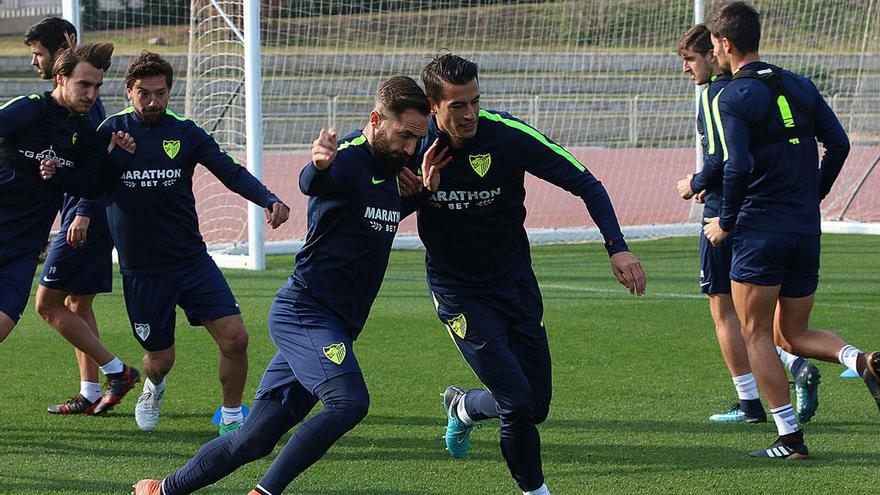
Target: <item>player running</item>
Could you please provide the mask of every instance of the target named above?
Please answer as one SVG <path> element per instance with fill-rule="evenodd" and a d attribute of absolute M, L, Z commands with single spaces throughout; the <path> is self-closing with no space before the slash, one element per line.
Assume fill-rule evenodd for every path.
<path fill-rule="evenodd" d="M 126 92 L 133 105 L 108 118 L 99 128 L 99 138 L 118 132 L 130 133 L 138 143 L 132 162 L 121 171 L 107 172 L 100 179 L 110 182 L 106 198 L 108 219 L 112 236 L 119 253 L 126 307 L 135 337 L 146 351 L 143 362 L 147 379 L 135 409 L 135 419 L 140 430 L 151 431 L 157 426 L 166 386 L 165 379 L 175 360 L 175 306 L 182 306 L 191 325 L 204 325 L 217 343 L 220 351 L 219 374 L 223 390 L 222 420 L 219 431 L 221 435 L 234 431 L 242 424 L 241 398 L 247 375 L 247 335 L 238 305 L 223 275 L 210 256 L 199 231 L 192 186 L 192 178 L 196 164 L 202 164 L 223 182 L 226 187 L 266 209 L 267 222 L 275 229 L 287 220 L 289 209 L 232 156 L 222 150 L 211 136 L 191 120 L 181 117 L 167 108 L 174 75 L 171 65 L 155 53 L 144 52 L 132 60 L 125 74 Z M 53 180 L 57 182 L 74 179 L 61 168 Z M 89 196 L 102 193 L 99 186 L 86 191 Z"/>
<path fill-rule="evenodd" d="M 343 138 L 338 146 L 335 130 L 323 131 L 312 147 L 312 159 L 300 173 L 300 191 L 309 196 L 307 237 L 287 284 L 278 292 L 269 315 L 269 332 L 278 350 L 265 371 L 250 415 L 238 433 L 210 441 L 182 468 L 162 480 L 141 480 L 134 486 L 136 495 L 186 495 L 222 479 L 240 466 L 269 454 L 283 434 L 304 420 L 319 400 L 325 408 L 299 425 L 250 495 L 279 495 L 302 472 L 319 459 L 343 435 L 357 425 L 368 412 L 369 395 L 353 349 L 383 279 L 398 222 L 412 210 L 402 205 L 396 175 L 416 150 L 418 139 L 426 134 L 429 108 L 425 94 L 411 78 L 397 75 L 381 84 L 366 127 Z M 428 152 L 427 185 L 438 180 L 430 164 L 442 169 L 444 157 Z"/>

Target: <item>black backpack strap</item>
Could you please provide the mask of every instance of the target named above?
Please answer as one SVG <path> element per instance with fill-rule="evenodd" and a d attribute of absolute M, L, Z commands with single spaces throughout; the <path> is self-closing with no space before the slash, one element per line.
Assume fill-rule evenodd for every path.
<path fill-rule="evenodd" d="M 811 116 L 808 112 L 800 111 L 798 115 L 802 116 L 803 122 L 796 124 L 792 110 L 792 106 L 800 110 L 798 103 L 788 92 L 784 86 L 778 73 L 782 69 L 772 66 L 759 70 L 739 70 L 731 79 L 753 78 L 761 80 L 771 92 L 771 98 L 770 107 L 765 115 L 750 128 L 750 140 L 749 147 L 751 151 L 776 143 L 787 141 L 793 144 L 799 144 L 801 138 L 808 139 L 815 139 L 815 126 Z M 772 125 L 777 115 L 782 122 L 783 128 L 771 131 Z"/>

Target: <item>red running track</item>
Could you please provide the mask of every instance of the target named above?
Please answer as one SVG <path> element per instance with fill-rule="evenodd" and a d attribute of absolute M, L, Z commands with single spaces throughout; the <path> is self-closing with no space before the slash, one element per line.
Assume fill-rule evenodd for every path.
<path fill-rule="evenodd" d="M 687 223 L 691 203 L 679 199 L 675 190 L 675 182 L 694 170 L 694 150 L 688 148 L 666 149 L 616 149 L 570 148 L 571 152 L 596 176 L 601 180 L 609 192 L 622 225 Z M 243 241 L 247 238 L 245 200 L 230 192 L 204 169 L 200 168 L 194 181 L 203 235 L 208 243 Z M 306 197 L 299 192 L 297 183 L 299 171 L 310 157 L 306 152 L 270 153 L 264 155 L 264 176 L 267 186 L 291 207 L 291 219 L 278 230 L 266 229 L 267 242 L 303 239 L 306 229 Z M 558 228 L 594 226 L 581 200 L 565 191 L 527 174 L 527 228 Z M 823 203 L 823 219 L 837 219 L 860 178 L 880 153 L 880 147 L 854 147 L 831 193 Z M 874 170 L 845 215 L 848 220 L 872 222 L 880 221 L 880 170 Z M 416 229 L 414 216 L 402 222 L 400 233 L 414 233 Z"/>

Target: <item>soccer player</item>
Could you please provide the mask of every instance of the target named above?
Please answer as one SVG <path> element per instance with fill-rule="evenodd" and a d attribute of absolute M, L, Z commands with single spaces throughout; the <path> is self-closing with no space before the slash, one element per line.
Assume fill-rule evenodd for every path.
<path fill-rule="evenodd" d="M 59 54 L 50 69 L 55 87 L 51 92 L 18 97 L 0 107 L 0 210 L 0 342 L 10 333 L 25 308 L 38 258 L 47 238 L 55 216 L 62 204 L 62 190 L 40 180 L 38 173 L 41 161 L 50 158 L 68 168 L 89 167 L 89 162 L 106 160 L 107 155 L 95 143 L 95 127 L 86 115 L 96 101 L 105 71 L 110 67 L 113 45 L 109 43 L 89 44 L 74 48 L 70 38 L 70 47 Z M 138 380 L 139 371 L 124 364 L 106 349 L 91 329 L 77 316 L 70 311 L 60 317 L 68 322 L 55 327 L 62 336 L 100 365 L 107 378 L 103 398 L 87 405 L 95 415 L 105 413 L 118 403 Z M 109 138 L 109 147 L 121 149 L 115 135 Z M 60 407 L 85 405 L 69 403 Z"/>
<path fill-rule="evenodd" d="M 645 274 L 638 260 L 629 252 L 606 189 L 573 155 L 533 128 L 506 113 L 481 109 L 477 64 L 453 54 L 445 54 L 430 61 L 421 73 L 433 116 L 422 150 L 437 138 L 446 145 L 454 161 L 443 171 L 438 190 L 425 198 L 418 215 L 418 232 L 425 246 L 428 283 L 439 318 L 445 324 L 461 354 L 487 389 L 463 390 L 452 385 L 443 393 L 448 421 L 445 444 L 453 457 L 462 458 L 467 452 L 474 422 L 490 418 L 500 418 L 501 449 L 512 475 L 522 492 L 529 494 L 547 494 L 541 463 L 539 434 L 536 426 L 547 418 L 551 396 L 551 365 L 540 292 L 531 265 L 528 239 L 525 231 L 524 176 L 526 172 L 548 181 L 582 198 L 589 212 L 602 232 L 614 275 L 633 295 L 645 292 Z"/>
<path fill-rule="evenodd" d="M 108 220 L 112 236 L 119 253 L 126 307 L 135 337 L 146 351 L 143 362 L 147 379 L 134 411 L 137 424 L 142 431 L 152 431 L 157 424 L 166 387 L 165 379 L 175 360 L 175 306 L 182 306 L 191 325 L 204 325 L 220 347 L 219 374 L 223 392 L 222 421 L 218 432 L 222 435 L 237 429 L 243 420 L 241 398 L 247 375 L 247 335 L 238 305 L 223 275 L 210 256 L 199 231 L 191 179 L 196 165 L 202 164 L 223 182 L 226 187 L 266 209 L 267 222 L 275 229 L 288 219 L 289 208 L 247 171 L 234 157 L 223 151 L 209 134 L 193 122 L 168 109 L 173 73 L 171 65 L 157 54 L 146 51 L 133 59 L 125 74 L 126 92 L 133 105 L 107 119 L 99 128 L 99 136 L 120 132 L 130 133 L 138 144 L 132 162 L 111 185 L 106 197 Z M 60 169 L 53 180 L 63 180 L 70 177 Z M 101 192 L 99 188 L 93 188 L 85 193 L 90 196 Z"/>
<path fill-rule="evenodd" d="M 61 210 L 61 226 L 59 232 L 52 240 L 36 293 L 36 310 L 47 323 L 54 327 L 72 325 L 81 327 L 85 326 L 97 336 L 98 328 L 93 308 L 95 294 L 112 291 L 112 243 L 102 202 L 81 201 L 73 195 L 65 194 Z M 56 17 L 48 17 L 30 27 L 25 36 L 25 42 L 32 52 L 32 63 L 43 79 L 52 80 L 54 62 L 63 50 L 68 49 L 67 37 L 76 40 L 76 28 L 69 21 Z M 102 396 L 97 363 L 81 350 L 75 349 L 80 377 L 80 392 L 64 403 L 50 406 L 47 412 L 55 414 L 92 414 Z M 97 97 L 87 115 L 94 130 L 107 116 L 101 100 Z M 102 370 L 109 375 L 123 371 L 123 364 L 117 359 L 113 359 Z"/>
<path fill-rule="evenodd" d="M 766 422 L 766 414 L 761 403 L 756 383 L 749 364 L 747 351 L 741 335 L 740 326 L 730 293 L 730 268 L 732 239 L 727 239 L 718 247 L 712 246 L 701 231 L 700 242 L 700 291 L 707 294 L 721 352 L 733 379 L 739 400 L 729 411 L 710 416 L 709 421 L 759 423 Z M 690 199 L 697 193 L 701 193 L 699 200 L 704 204 L 704 218 L 717 216 L 720 205 L 722 170 L 720 145 L 712 118 L 711 103 L 730 80 L 730 75 L 723 72 L 715 58 L 709 32 L 703 23 L 690 29 L 679 41 L 678 52 L 683 61 L 683 71 L 691 77 L 697 85 L 709 85 L 702 90 L 697 117 L 697 126 L 703 150 L 704 165 L 700 173 L 690 175 L 676 184 L 682 199 Z M 797 400 L 795 404 L 798 418 L 803 422 L 809 421 L 815 413 L 818 403 L 819 370 L 806 360 L 790 354 L 777 345 L 776 352 L 789 369 L 794 379 Z"/>
<path fill-rule="evenodd" d="M 210 441 L 186 465 L 163 480 L 140 480 L 135 486 L 135 495 L 185 495 L 218 481 L 242 465 L 269 454 L 283 434 L 303 420 L 319 400 L 325 408 L 299 425 L 250 495 L 279 495 L 298 475 L 319 459 L 342 435 L 356 426 L 367 413 L 370 398 L 353 349 L 381 284 L 399 221 L 410 212 L 402 203 L 396 175 L 416 150 L 419 139 L 427 133 L 429 107 L 425 94 L 413 79 L 398 75 L 380 84 L 366 128 L 347 135 L 338 146 L 335 129 L 323 130 L 313 144 L 312 159 L 300 173 L 300 190 L 309 197 L 307 239 L 296 259 L 295 271 L 277 294 L 269 316 L 269 332 L 278 350 L 265 371 L 250 415 L 238 433 Z M 426 160 L 442 168 L 444 156 L 426 153 Z M 429 171 L 425 178 L 436 186 L 438 177 Z"/>
<path fill-rule="evenodd" d="M 820 201 L 828 194 L 849 152 L 849 140 L 832 110 L 809 79 L 761 61 L 758 52 L 761 33 L 759 15 L 750 5 L 739 1 L 718 5 L 708 17 L 707 23 L 720 67 L 735 75 L 715 100 L 713 112 L 719 134 L 724 163 L 723 190 L 719 216 L 706 219 L 705 236 L 717 246 L 735 230 L 731 271 L 732 296 L 756 380 L 770 407 L 779 435 L 769 448 L 752 452 L 751 456 L 788 459 L 806 458 L 809 452 L 791 406 L 787 379 L 774 351 L 774 318 L 777 338 L 791 353 L 843 364 L 860 375 L 880 408 L 880 353 L 864 353 L 830 332 L 806 329 L 817 285 L 820 243 Z M 820 163 L 816 139 L 823 144 L 825 151 Z"/>

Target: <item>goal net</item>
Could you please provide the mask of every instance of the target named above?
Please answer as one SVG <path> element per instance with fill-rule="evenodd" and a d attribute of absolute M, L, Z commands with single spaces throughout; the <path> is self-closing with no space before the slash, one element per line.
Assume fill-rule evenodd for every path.
<path fill-rule="evenodd" d="M 266 229 L 266 253 L 295 251 L 306 234 L 306 198 L 298 191 L 297 178 L 320 127 L 334 126 L 343 134 L 364 127 L 378 83 L 395 73 L 416 77 L 432 56 L 446 49 L 479 63 L 482 106 L 511 112 L 568 149 L 604 183 L 629 237 L 696 233 L 691 204 L 678 198 L 673 185 L 697 166 L 694 130 L 694 88 L 675 53 L 676 40 L 694 23 L 694 4 L 659 0 L 572 0 L 562 1 L 446 0 L 381 1 L 377 0 L 263 0 L 261 6 L 262 74 L 244 73 L 243 19 L 245 1 L 205 0 L 155 2 L 144 0 L 81 0 L 86 40 L 110 39 L 118 44 L 113 71 L 102 93 L 109 112 L 126 105 L 120 77 L 131 55 L 146 47 L 167 56 L 177 70 L 172 107 L 210 131 L 229 152 L 245 159 L 244 87 L 247 78 L 262 77 L 263 181 L 292 208 L 290 221 L 277 230 Z M 880 0 L 829 0 L 817 3 L 788 0 L 755 0 L 763 20 L 762 59 L 810 76 L 838 115 L 853 142 L 852 153 L 822 210 L 823 218 L 852 230 L 873 231 L 880 214 L 880 56 Z M 579 198 L 527 175 L 527 227 L 534 242 L 596 240 L 600 237 Z M 202 230 L 208 244 L 236 254 L 247 250 L 247 202 L 227 190 L 203 168 L 194 179 Z M 399 240 L 412 244 L 415 223 L 412 217 L 401 224 Z M 718 2 L 706 1 L 706 12 Z"/>

